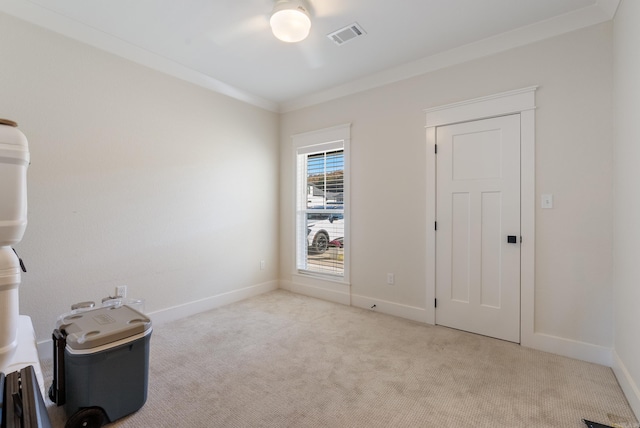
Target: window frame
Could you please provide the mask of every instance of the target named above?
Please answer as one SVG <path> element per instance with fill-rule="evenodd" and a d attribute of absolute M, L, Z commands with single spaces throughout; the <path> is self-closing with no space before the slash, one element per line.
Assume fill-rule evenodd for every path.
<path fill-rule="evenodd" d="M 293 274 L 321 280 L 340 283 L 349 285 L 350 279 L 350 216 L 350 181 L 349 177 L 350 141 L 350 123 L 304 133 L 292 135 L 293 179 L 293 190 L 294 194 L 292 208 L 294 216 L 293 227 Z M 336 150 L 337 149 L 343 150 L 344 161 L 343 188 L 344 246 L 344 259 L 343 276 L 338 275 L 316 272 L 298 268 L 298 258 L 300 253 L 299 244 L 303 239 L 298 236 L 299 225 L 298 221 L 301 199 L 301 192 L 298 173 L 298 155 L 307 154 Z M 306 205 L 306 186 L 304 186 L 304 202 Z M 306 244 L 306 234 L 303 240 Z M 306 255 L 307 248 L 304 249 Z"/>

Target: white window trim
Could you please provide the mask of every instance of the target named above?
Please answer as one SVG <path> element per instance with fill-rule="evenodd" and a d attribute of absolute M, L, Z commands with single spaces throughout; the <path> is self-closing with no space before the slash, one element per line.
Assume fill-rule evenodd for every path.
<path fill-rule="evenodd" d="M 344 152 L 344 167 L 345 171 L 344 178 L 344 239 L 347 244 L 344 249 L 344 277 L 339 277 L 298 270 L 296 257 L 297 251 L 297 235 L 295 215 L 293 225 L 293 276 L 298 277 L 311 278 L 319 283 L 336 283 L 350 286 L 350 250 L 351 246 L 350 231 L 350 132 L 351 123 L 347 123 L 323 129 L 292 135 L 292 165 L 297 165 L 297 154 L 315 151 L 313 146 L 335 142 L 341 142 Z M 292 181 L 293 185 L 292 211 L 295 213 L 297 209 L 297 168 L 294 168 Z"/>

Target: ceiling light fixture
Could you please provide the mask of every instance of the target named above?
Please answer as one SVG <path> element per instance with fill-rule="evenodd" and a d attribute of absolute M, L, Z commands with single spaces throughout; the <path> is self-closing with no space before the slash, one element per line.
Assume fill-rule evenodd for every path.
<path fill-rule="evenodd" d="M 308 36 L 311 25 L 310 15 L 307 9 L 300 0 L 278 0 L 275 5 L 270 19 L 270 23 L 274 36 L 280 40 L 285 42 L 292 43 L 302 41 Z"/>

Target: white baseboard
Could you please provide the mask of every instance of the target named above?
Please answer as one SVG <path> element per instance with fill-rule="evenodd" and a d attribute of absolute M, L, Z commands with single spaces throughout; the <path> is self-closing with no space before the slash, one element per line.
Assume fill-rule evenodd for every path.
<path fill-rule="evenodd" d="M 267 282 L 216 295 L 199 300 L 156 311 L 147 314 L 152 320 L 154 326 L 157 326 L 216 308 L 261 294 L 278 289 L 280 284 L 277 280 Z"/>
<path fill-rule="evenodd" d="M 292 292 L 341 304 L 367 309 L 371 309 L 372 305 L 376 304 L 375 311 L 419 322 L 426 323 L 427 315 L 425 309 L 396 303 L 354 294 L 351 294 L 349 285 L 338 283 L 328 282 L 320 283 L 300 277 L 297 281 L 281 281 L 281 288 Z"/>
<path fill-rule="evenodd" d="M 613 365 L 612 367 L 615 375 L 624 393 L 627 400 L 637 419 L 640 420 L 640 388 L 631 376 L 622 360 L 619 357 L 614 348 L 613 353 Z"/>
<path fill-rule="evenodd" d="M 290 281 L 271 281 L 195 301 L 156 311 L 149 314 L 155 326 L 170 322 L 280 288 L 293 292 L 337 303 L 368 309 L 375 304 L 378 312 L 428 324 L 426 309 L 353 294 L 350 294 L 350 286 L 343 284 L 330 284 L 321 286 Z M 613 368 L 635 413 L 640 413 L 640 392 L 614 351 L 610 348 L 539 333 L 523 334 L 522 346 L 607 366 Z M 38 342 L 38 352 L 41 360 L 52 359 L 52 340 Z"/>
<path fill-rule="evenodd" d="M 157 326 L 203 312 L 261 294 L 278 289 L 280 284 L 277 280 L 267 282 L 212 296 L 199 300 L 155 311 L 147 314 L 152 321 L 154 326 Z M 39 355 L 41 360 L 53 359 L 53 344 L 51 339 L 40 341 L 37 345 Z"/>
<path fill-rule="evenodd" d="M 425 309 L 354 294 L 349 295 L 350 288 L 348 286 L 344 289 L 330 285 L 320 286 L 288 281 L 281 281 L 281 288 L 304 295 L 347 305 L 369 309 L 375 304 L 375 311 L 431 325 L 429 321 L 429 312 Z M 611 348 L 540 333 L 526 334 L 522 338 L 522 346 L 567 357 L 611 367 L 613 362 Z"/>
<path fill-rule="evenodd" d="M 366 309 L 372 309 L 372 306 L 375 305 L 375 311 L 423 323 L 427 323 L 427 315 L 425 309 L 396 303 L 364 296 L 352 294 L 351 297 L 351 301 L 353 306 Z"/>
<path fill-rule="evenodd" d="M 304 278 L 303 280 L 294 282 L 292 281 L 281 281 L 280 286 L 282 289 L 303 295 L 341 304 L 347 305 L 347 306 L 351 304 L 350 286 L 340 283 L 335 283 L 328 281 L 322 284 L 315 284 L 312 280 L 308 283 L 304 283 Z"/>
<path fill-rule="evenodd" d="M 538 350 L 602 365 L 612 367 L 612 348 L 605 347 L 583 342 L 540 333 L 534 333 L 532 334 L 523 334 L 521 341 L 522 346 L 529 347 Z"/>

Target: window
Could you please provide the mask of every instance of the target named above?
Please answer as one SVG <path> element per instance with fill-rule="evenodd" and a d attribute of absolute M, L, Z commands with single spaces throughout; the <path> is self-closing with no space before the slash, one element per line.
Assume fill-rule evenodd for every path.
<path fill-rule="evenodd" d="M 348 239 L 347 209 L 348 185 L 347 156 L 349 136 L 349 124 L 332 128 L 293 136 L 296 161 L 296 268 L 298 272 L 342 281 L 346 280 Z"/>

